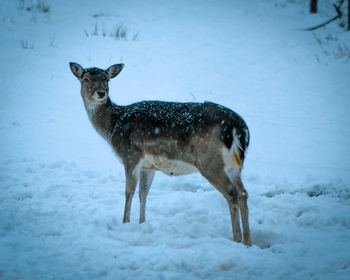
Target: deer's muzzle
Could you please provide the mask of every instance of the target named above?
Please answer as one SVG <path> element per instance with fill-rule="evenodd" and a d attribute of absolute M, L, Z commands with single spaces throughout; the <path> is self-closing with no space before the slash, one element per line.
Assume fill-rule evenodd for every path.
<path fill-rule="evenodd" d="M 106 93 L 105 91 L 98 91 L 96 92 L 99 99 L 100 97 L 101 99 L 105 97 Z"/>

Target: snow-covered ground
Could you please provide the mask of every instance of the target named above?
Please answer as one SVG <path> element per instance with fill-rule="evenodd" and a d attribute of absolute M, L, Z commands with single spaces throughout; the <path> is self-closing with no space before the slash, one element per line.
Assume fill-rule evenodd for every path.
<path fill-rule="evenodd" d="M 18 0 L 0 2 L 0 74 L 2 86 L 0 108 L 0 279 L 350 279 L 350 79 L 350 34 L 335 23 L 314 32 L 305 32 L 300 29 L 320 23 L 332 16 L 332 10 L 323 5 L 320 14 L 308 15 L 308 1 L 261 0 L 209 1 L 200 0 L 100 1 L 64 0 L 56 1 Z M 110 94 L 113 101 L 121 105 L 147 99 L 179 101 L 213 101 L 233 109 L 244 117 L 250 129 L 251 141 L 243 173 L 243 180 L 249 193 L 250 221 L 253 245 L 249 247 L 233 242 L 228 208 L 222 195 L 198 174 L 173 178 L 157 173 L 148 198 L 146 223 L 138 225 L 139 204 L 138 195 L 134 196 L 130 224 L 122 224 L 125 180 L 122 167 L 106 143 L 94 130 L 88 120 L 80 95 L 80 85 L 69 69 L 70 60 L 87 67 L 95 66 L 103 68 L 122 61 L 126 65 L 121 74 L 110 83 Z M 120 26 L 126 30 L 127 39 L 116 40 L 115 33 Z M 44 3 L 47 7 L 37 7 L 37 3 Z"/>

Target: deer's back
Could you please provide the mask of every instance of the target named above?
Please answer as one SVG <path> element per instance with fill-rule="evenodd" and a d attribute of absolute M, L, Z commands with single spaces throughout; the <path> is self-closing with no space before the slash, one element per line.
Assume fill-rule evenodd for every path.
<path fill-rule="evenodd" d="M 249 134 L 247 125 L 241 117 L 233 111 L 220 105 L 211 102 L 197 103 L 192 102 L 187 103 L 152 101 L 144 101 L 121 107 L 120 106 L 117 114 L 113 133 L 116 138 L 121 137 L 131 145 L 141 139 L 144 141 L 151 141 L 157 139 L 169 139 L 180 142 L 184 145 L 190 142 L 191 136 L 207 132 L 214 127 L 220 127 L 220 135 L 217 135 L 229 150 L 233 142 L 233 130 L 235 130 L 240 142 L 240 146 L 242 147 L 241 158 L 244 159 L 244 151 L 247 147 L 249 143 Z"/>

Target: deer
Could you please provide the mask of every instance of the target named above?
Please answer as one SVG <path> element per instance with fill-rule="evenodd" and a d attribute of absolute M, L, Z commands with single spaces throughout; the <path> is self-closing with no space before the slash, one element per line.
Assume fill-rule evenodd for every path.
<path fill-rule="evenodd" d="M 109 143 L 117 157 L 124 167 L 126 181 L 125 192 L 125 203 L 123 223 L 129 223 L 132 200 L 138 181 L 139 189 L 140 208 L 139 223 L 145 222 L 146 199 L 156 171 L 160 171 L 170 176 L 184 175 L 199 172 L 214 187 L 224 196 L 229 207 L 234 241 L 241 242 L 248 246 L 252 245 L 249 226 L 247 201 L 248 194 L 241 180 L 241 174 L 246 153 L 250 139 L 250 135 L 247 125 L 240 115 L 225 107 L 211 102 L 187 102 L 143 101 L 124 106 L 114 104 L 109 97 L 109 80 L 115 77 L 122 71 L 124 64 L 115 64 L 104 70 L 96 67 L 84 68 L 77 63 L 70 62 L 70 69 L 81 84 L 81 94 L 88 117 L 95 130 Z M 243 239 L 240 223 L 240 216 L 242 221 Z"/>

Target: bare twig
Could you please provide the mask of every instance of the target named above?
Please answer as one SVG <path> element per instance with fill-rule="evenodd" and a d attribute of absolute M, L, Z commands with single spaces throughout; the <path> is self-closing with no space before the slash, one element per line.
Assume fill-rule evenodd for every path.
<path fill-rule="evenodd" d="M 33 49 L 34 47 L 35 46 L 27 41 L 29 40 L 21 40 L 21 45 L 23 49 Z"/>
<path fill-rule="evenodd" d="M 56 45 L 56 33 L 54 33 L 50 38 L 50 47 L 54 48 Z"/>
<path fill-rule="evenodd" d="M 335 9 L 337 13 L 338 14 L 334 17 L 323 23 L 316 26 L 304 29 L 306 31 L 312 31 L 322 27 L 336 20 L 337 19 L 341 19 L 343 14 L 342 15 L 341 8 L 341 7 L 344 2 L 344 0 L 341 0 L 337 3 L 339 4 L 333 4 L 333 6 Z"/>
<path fill-rule="evenodd" d="M 96 21 L 93 33 L 90 35 L 97 36 L 98 34 L 98 26 Z"/>

